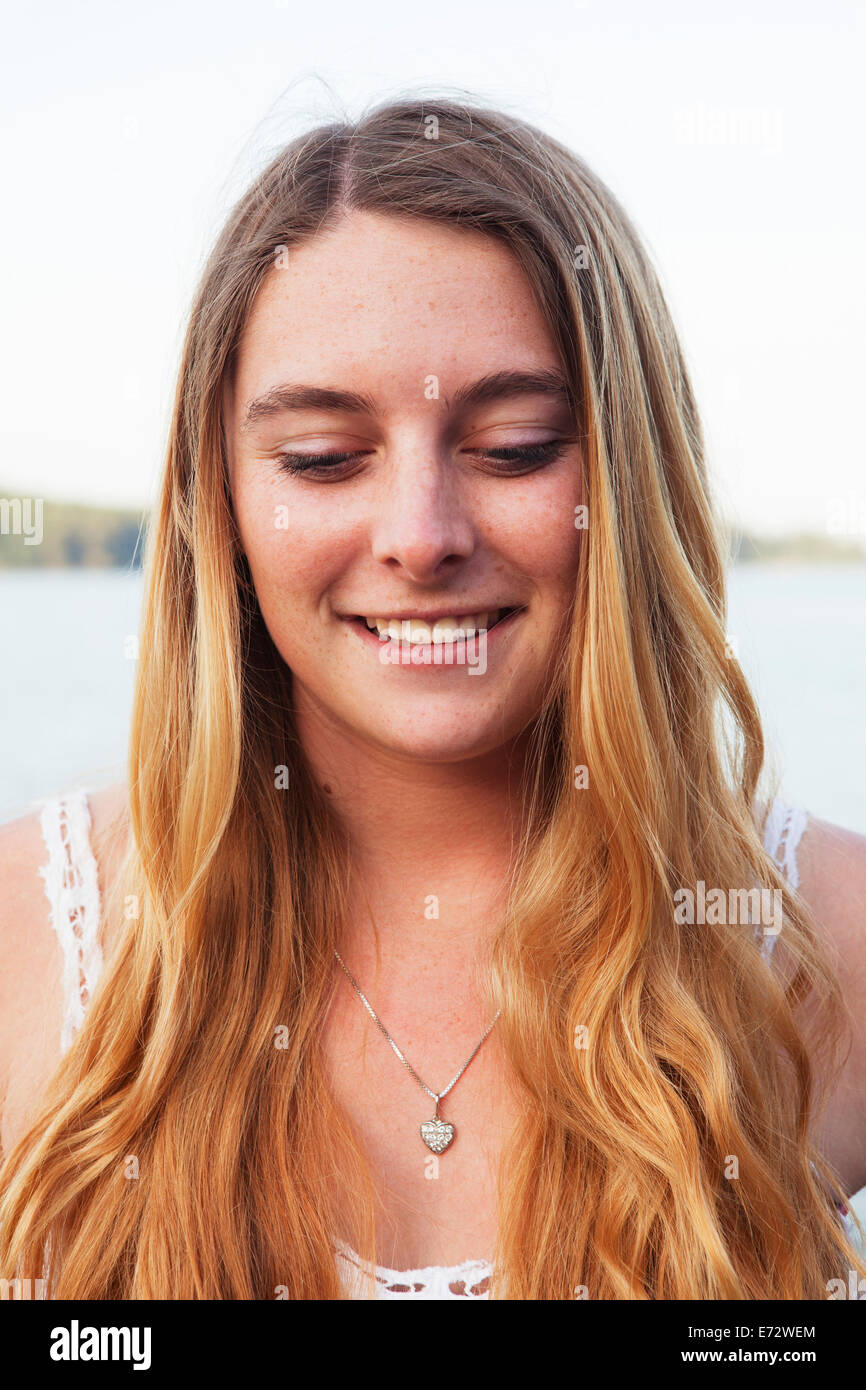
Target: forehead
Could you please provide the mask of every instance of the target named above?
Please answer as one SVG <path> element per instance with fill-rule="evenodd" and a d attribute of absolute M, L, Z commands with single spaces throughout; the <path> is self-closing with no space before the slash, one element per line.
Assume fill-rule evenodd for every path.
<path fill-rule="evenodd" d="M 240 342 L 236 383 L 241 396 L 262 387 L 274 368 L 288 366 L 312 380 L 337 373 L 370 374 L 387 366 L 414 380 L 432 373 L 489 371 L 521 365 L 555 366 L 557 358 L 551 334 L 526 275 L 511 250 L 491 237 L 424 220 L 355 211 L 323 233 L 284 254 L 285 267 L 272 269 L 259 291 Z"/>

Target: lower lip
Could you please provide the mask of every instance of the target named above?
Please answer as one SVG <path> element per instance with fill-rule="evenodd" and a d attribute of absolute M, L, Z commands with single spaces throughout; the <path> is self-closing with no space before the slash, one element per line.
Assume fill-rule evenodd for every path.
<path fill-rule="evenodd" d="M 473 656 L 481 650 L 480 636 L 477 632 L 474 637 L 467 639 L 463 642 L 419 643 L 406 644 L 401 641 L 395 643 L 401 653 L 407 649 L 411 651 L 417 649 L 424 654 L 424 659 L 415 664 L 393 662 L 393 666 L 406 670 L 435 670 L 460 668 L 461 663 L 448 658 L 449 649 L 457 650 L 461 646 Z M 485 632 L 487 650 L 498 646 L 503 636 L 510 632 L 526 610 L 516 609 Z M 376 653 L 377 659 L 384 644 L 377 633 L 369 629 L 363 619 L 346 619 L 347 625 L 356 632 L 362 641 Z M 439 665 L 433 662 L 433 654 L 436 648 L 441 648 L 444 657 Z"/>

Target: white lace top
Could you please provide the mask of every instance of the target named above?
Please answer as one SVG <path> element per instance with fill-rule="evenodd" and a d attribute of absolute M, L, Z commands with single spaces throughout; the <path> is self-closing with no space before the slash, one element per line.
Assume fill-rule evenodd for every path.
<path fill-rule="evenodd" d="M 82 1022 L 103 963 L 99 939 L 101 907 L 96 864 L 90 841 L 91 822 L 87 790 L 81 789 L 43 803 L 40 819 L 48 857 L 40 871 L 51 910 L 51 921 L 62 948 L 65 1007 L 60 1048 L 65 1052 Z M 492 1265 L 486 1259 L 470 1260 L 457 1265 L 398 1270 L 377 1266 L 375 1271 L 365 1270 L 358 1255 L 343 1242 L 335 1242 L 335 1256 L 347 1297 L 361 1299 L 373 1293 L 377 1299 L 437 1300 L 459 1298 L 488 1299 Z M 799 884 L 795 850 L 808 820 L 806 810 L 775 799 L 765 826 L 764 843 L 796 890 Z M 764 938 L 764 950 L 770 955 L 776 938 L 768 933 Z"/>

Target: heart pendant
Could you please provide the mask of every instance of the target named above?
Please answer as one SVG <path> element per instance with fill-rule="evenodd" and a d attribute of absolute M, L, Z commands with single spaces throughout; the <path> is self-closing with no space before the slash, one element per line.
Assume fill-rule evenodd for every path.
<path fill-rule="evenodd" d="M 434 1154 L 441 1154 L 453 1141 L 455 1134 L 454 1126 L 450 1123 L 437 1117 L 421 1124 L 420 1129 L 421 1136 L 425 1144 Z"/>

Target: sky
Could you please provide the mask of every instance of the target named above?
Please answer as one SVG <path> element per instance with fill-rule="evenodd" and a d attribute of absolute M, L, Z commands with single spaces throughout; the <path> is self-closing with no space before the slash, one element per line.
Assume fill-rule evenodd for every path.
<path fill-rule="evenodd" d="M 864 370 L 863 163 L 866 6 L 856 0 L 731 0 L 723 5 L 690 0 L 441 1 L 430 7 L 389 0 L 309 6 L 293 0 L 158 0 L 145 6 L 47 0 L 6 10 L 0 93 L 6 210 L 0 229 L 5 327 L 0 358 L 0 491 L 110 505 L 150 506 L 161 470 L 184 323 L 199 272 L 228 209 L 273 150 L 313 124 L 348 116 L 391 96 L 465 90 L 545 129 L 585 158 L 625 205 L 651 251 L 680 334 L 701 407 L 717 494 L 727 519 L 761 534 L 842 529 L 866 536 L 866 456 L 861 429 Z"/>

